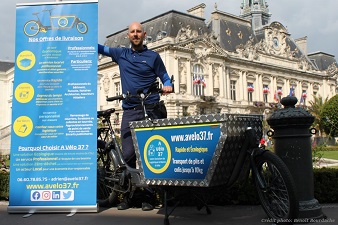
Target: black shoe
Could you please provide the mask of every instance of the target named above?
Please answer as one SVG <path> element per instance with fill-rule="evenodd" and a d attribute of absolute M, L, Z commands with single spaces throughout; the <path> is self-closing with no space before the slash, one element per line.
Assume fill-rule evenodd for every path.
<path fill-rule="evenodd" d="M 117 205 L 117 209 L 120 210 L 125 210 L 129 208 L 129 204 L 126 202 L 125 201 L 121 202 L 121 203 Z"/>
<path fill-rule="evenodd" d="M 142 204 L 142 211 L 150 211 L 154 209 L 154 206 L 148 203 L 144 202 Z"/>

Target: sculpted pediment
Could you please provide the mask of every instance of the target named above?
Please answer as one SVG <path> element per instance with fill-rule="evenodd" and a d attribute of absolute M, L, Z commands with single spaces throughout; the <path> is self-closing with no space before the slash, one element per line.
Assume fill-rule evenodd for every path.
<path fill-rule="evenodd" d="M 332 63 L 327 69 L 326 71 L 328 75 L 333 76 L 338 76 L 338 68 L 336 64 L 337 63 Z"/>
<path fill-rule="evenodd" d="M 215 54 L 220 55 L 224 57 L 228 55 L 225 52 L 220 46 L 213 43 L 209 41 L 208 37 L 203 36 L 205 37 L 200 36 L 199 38 L 182 43 L 178 43 L 175 47 L 182 48 L 188 50 L 192 52 L 192 57 L 197 59 L 204 58 L 210 55 Z"/>
<path fill-rule="evenodd" d="M 263 30 L 264 37 L 259 42 L 255 42 L 254 38 L 252 37 L 243 45 L 237 46 L 236 50 L 242 57 L 247 58 L 253 60 L 259 60 L 261 54 L 268 55 L 272 55 L 293 60 L 299 51 L 297 48 L 291 49 L 290 45 L 287 42 L 287 38 L 290 36 L 284 26 L 278 22 L 272 22 L 269 26 L 265 26 Z"/>

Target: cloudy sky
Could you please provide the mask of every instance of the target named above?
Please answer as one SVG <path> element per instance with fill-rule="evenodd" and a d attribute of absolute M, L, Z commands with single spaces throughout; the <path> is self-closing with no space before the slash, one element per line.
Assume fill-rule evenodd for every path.
<path fill-rule="evenodd" d="M 269 5 L 270 13 L 272 14 L 271 21 L 277 21 L 283 24 L 294 39 L 307 36 L 308 44 L 308 53 L 320 51 L 334 55 L 338 58 L 338 0 L 324 0 L 320 1 L 314 0 L 266 0 Z M 214 5 L 216 2 L 218 10 L 236 15 L 240 14 L 240 6 L 243 0 L 156 0 L 125 0 L 121 1 L 107 0 L 99 0 L 99 31 L 98 36 L 100 44 L 104 42 L 106 36 L 126 28 L 132 21 L 139 21 L 141 22 L 171 10 L 175 10 L 183 12 L 193 7 L 202 3 L 206 3 L 205 13 L 206 21 L 210 20 L 210 14 L 214 9 Z M 15 24 L 16 4 L 20 3 L 35 2 L 47 2 L 42 0 L 1 0 L 0 15 L 0 20 L 2 24 L 0 27 L 0 60 L 5 61 L 14 61 L 15 41 Z"/>

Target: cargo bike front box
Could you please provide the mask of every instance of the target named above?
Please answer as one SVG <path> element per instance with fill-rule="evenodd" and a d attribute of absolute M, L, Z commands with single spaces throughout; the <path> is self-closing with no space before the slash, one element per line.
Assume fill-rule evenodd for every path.
<path fill-rule="evenodd" d="M 262 135 L 262 115 L 226 114 L 211 114 L 207 115 L 191 116 L 185 117 L 154 120 L 135 121 L 130 124 L 138 165 L 141 170 L 141 184 L 151 186 L 174 186 L 197 187 L 209 187 L 227 184 L 233 173 L 242 146 L 244 142 L 246 128 L 249 126 L 254 129 L 259 137 Z"/>

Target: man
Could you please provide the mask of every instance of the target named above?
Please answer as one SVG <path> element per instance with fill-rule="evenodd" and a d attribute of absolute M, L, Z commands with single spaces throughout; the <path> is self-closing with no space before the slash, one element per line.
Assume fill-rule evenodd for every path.
<path fill-rule="evenodd" d="M 122 89 L 122 93 L 126 95 L 129 91 L 133 96 L 140 89 L 148 89 L 159 77 L 163 85 L 163 93 L 169 93 L 173 91 L 170 79 L 163 62 L 159 54 L 148 49 L 143 43 L 146 34 L 141 24 L 137 22 L 132 22 L 129 27 L 127 34 L 131 44 L 131 48 L 112 48 L 98 44 L 98 53 L 111 57 L 113 61 L 119 65 Z M 128 165 L 134 168 L 136 167 L 136 157 L 130 130 L 129 126 L 129 122 L 143 120 L 144 116 L 142 109 L 138 103 L 128 100 L 123 100 L 122 104 L 123 112 L 121 127 L 121 139 L 123 152 L 123 156 Z M 162 118 L 159 106 L 160 94 L 152 94 L 145 102 L 148 115 L 152 118 Z M 127 200 L 118 205 L 118 209 L 126 209 L 130 207 Z M 153 208 L 145 204 L 142 204 L 142 209 L 148 210 Z"/>

